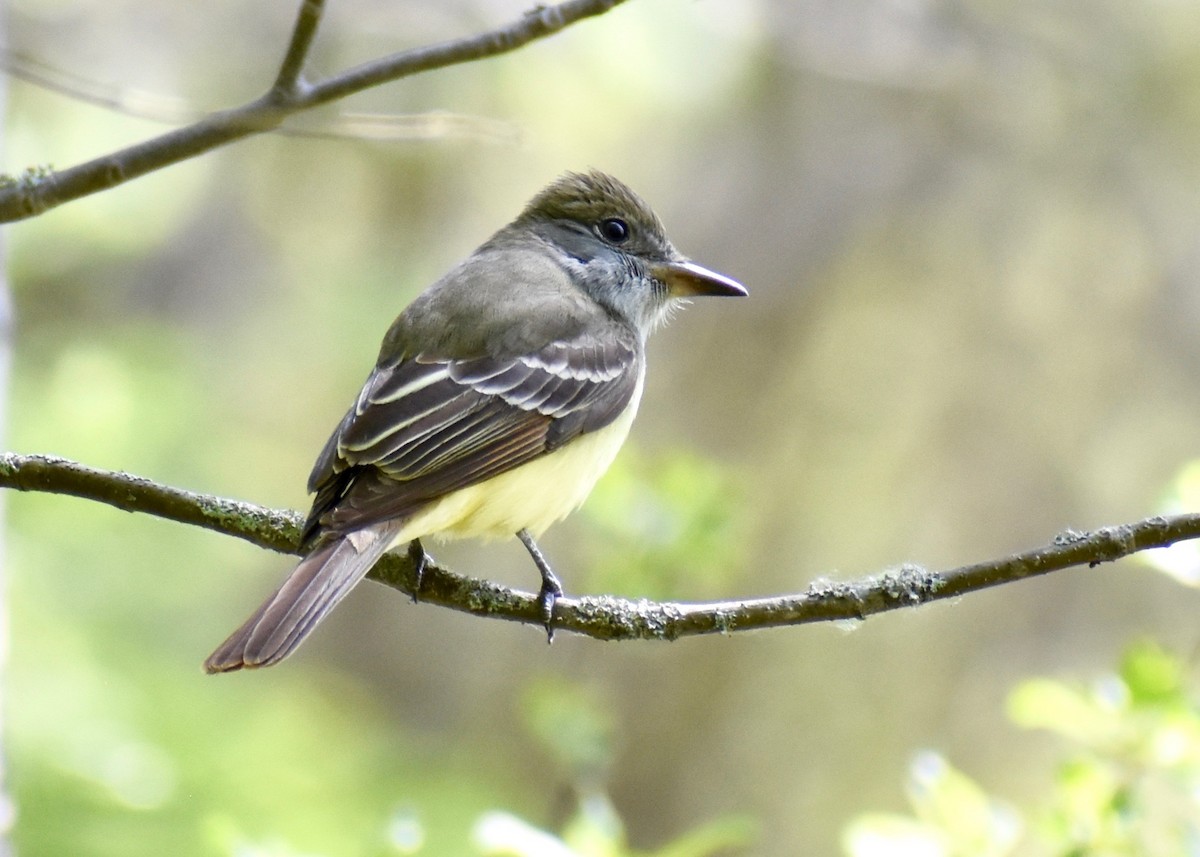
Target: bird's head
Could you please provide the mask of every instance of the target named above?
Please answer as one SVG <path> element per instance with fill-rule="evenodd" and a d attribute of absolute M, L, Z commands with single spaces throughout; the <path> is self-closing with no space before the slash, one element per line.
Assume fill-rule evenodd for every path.
<path fill-rule="evenodd" d="M 578 286 L 615 315 L 633 325 L 645 337 L 681 299 L 708 295 L 743 296 L 748 292 L 738 282 L 691 262 L 677 251 L 666 236 L 663 225 L 648 204 L 622 182 L 600 171 L 565 174 L 535 196 L 511 226 L 530 230 L 554 249 Z"/>

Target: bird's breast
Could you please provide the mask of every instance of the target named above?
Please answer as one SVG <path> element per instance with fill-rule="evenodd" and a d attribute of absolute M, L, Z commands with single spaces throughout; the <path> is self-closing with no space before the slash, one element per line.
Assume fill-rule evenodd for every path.
<path fill-rule="evenodd" d="M 639 404 L 643 381 L 640 377 L 629 405 L 613 422 L 596 431 L 579 436 L 555 451 L 480 483 L 460 489 L 437 500 L 415 515 L 402 529 L 392 544 L 398 546 L 415 538 L 507 538 L 524 528 L 536 536 L 580 506 L 611 463 L 628 435 Z"/>

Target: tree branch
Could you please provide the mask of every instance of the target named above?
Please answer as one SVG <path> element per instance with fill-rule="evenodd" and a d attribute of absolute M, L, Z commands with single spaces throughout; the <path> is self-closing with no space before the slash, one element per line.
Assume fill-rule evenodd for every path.
<path fill-rule="evenodd" d="M 702 603 L 664 603 L 608 597 L 562 597 L 555 603 L 555 630 L 575 632 L 601 640 L 657 639 L 850 619 L 960 596 L 965 593 L 1081 565 L 1093 566 L 1141 551 L 1200 537 L 1200 514 L 1182 514 L 1082 532 L 1067 531 L 1056 536 L 1050 545 L 998 559 L 936 573 L 912 564 L 852 582 L 814 582 L 802 593 L 768 598 Z M 0 453 L 0 488 L 66 494 L 209 529 L 284 553 L 296 553 L 302 515 L 182 490 L 124 473 L 100 470 L 56 457 Z M 542 626 L 536 596 L 483 580 L 461 576 L 431 562 L 422 577 L 419 599 L 467 613 Z M 407 555 L 388 555 L 375 566 L 369 577 L 411 595 L 415 584 L 414 568 Z"/>
<path fill-rule="evenodd" d="M 399 140 L 465 138 L 516 145 L 520 142 L 520 130 L 512 123 L 479 116 L 452 113 L 443 109 L 411 114 L 378 114 L 343 112 L 321 116 L 316 127 L 277 127 L 271 132 L 279 135 L 317 139 L 378 140 Z M 197 121 L 208 112 L 193 108 L 181 100 L 135 90 L 124 90 L 85 79 L 64 70 L 48 66 L 22 54 L 0 47 L 0 71 L 31 85 L 76 101 L 124 115 L 170 125 Z"/>
<path fill-rule="evenodd" d="M 583 19 L 603 14 L 625 0 L 570 0 L 551 6 L 539 6 L 507 25 L 479 35 L 418 48 L 368 62 L 319 83 L 301 85 L 304 63 L 319 25 L 323 3 L 319 0 L 303 0 L 286 55 L 273 85 L 262 96 L 242 106 L 214 113 L 189 125 L 61 171 L 45 168 L 29 169 L 20 177 L 0 177 L 0 222 L 10 222 L 36 216 L 60 204 L 104 190 L 251 135 L 273 130 L 291 115 L 382 84 L 427 71 L 507 53 L 555 33 Z"/>
<path fill-rule="evenodd" d="M 60 457 L 3 453 L 0 457 L 0 486 L 17 490 L 71 495 L 104 503 L 129 512 L 138 512 L 209 529 L 246 540 L 258 546 L 285 553 L 296 553 L 303 517 L 294 512 L 274 510 L 253 504 L 219 498 L 170 487 L 131 474 L 95 469 Z"/>
<path fill-rule="evenodd" d="M 324 0 L 301 0 L 301 6 L 289 45 L 272 90 L 284 99 L 294 98 L 300 89 L 301 75 L 324 11 Z"/>

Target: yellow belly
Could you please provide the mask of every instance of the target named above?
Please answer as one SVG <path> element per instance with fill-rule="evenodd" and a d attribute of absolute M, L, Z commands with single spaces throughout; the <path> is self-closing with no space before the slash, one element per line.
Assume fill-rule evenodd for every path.
<path fill-rule="evenodd" d="M 397 535 L 392 544 L 397 546 L 416 538 L 431 537 L 449 539 L 470 537 L 491 538 L 511 537 L 519 530 L 527 528 L 535 537 L 579 507 L 612 462 L 628 434 L 637 409 L 642 386 L 640 380 L 628 407 L 615 421 L 602 429 L 576 438 L 559 450 L 478 484 L 458 490 L 438 500 L 413 517 Z"/>

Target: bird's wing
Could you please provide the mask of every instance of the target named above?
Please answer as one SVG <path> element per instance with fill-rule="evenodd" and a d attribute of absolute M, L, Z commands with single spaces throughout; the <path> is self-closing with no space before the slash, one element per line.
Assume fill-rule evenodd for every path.
<path fill-rule="evenodd" d="M 344 533 L 412 513 L 430 500 L 497 475 L 554 450 L 578 435 L 608 426 L 631 402 L 642 370 L 642 348 L 632 331 L 600 338 L 591 336 L 553 342 L 531 353 L 505 358 L 442 359 L 418 356 L 377 367 L 327 444 L 314 469 L 308 487 L 318 493 L 304 533 L 306 540 L 325 532 Z"/>

